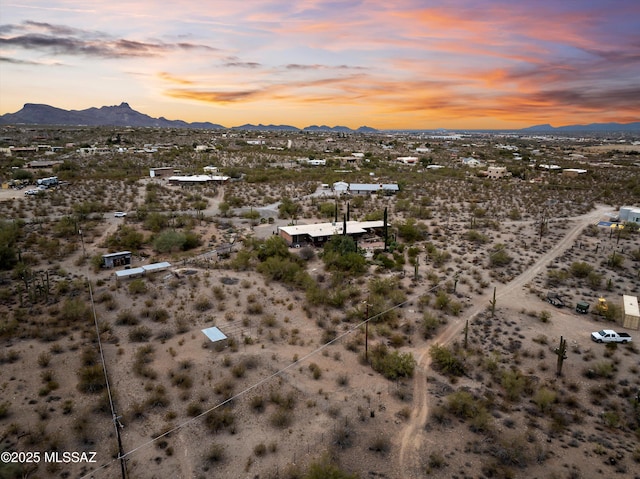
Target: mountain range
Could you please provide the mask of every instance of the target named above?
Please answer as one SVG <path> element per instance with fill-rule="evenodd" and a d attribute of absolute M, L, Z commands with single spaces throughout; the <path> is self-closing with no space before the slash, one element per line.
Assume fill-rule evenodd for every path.
<path fill-rule="evenodd" d="M 193 129 L 228 129 L 221 125 L 209 122 L 196 122 L 190 123 L 180 120 L 169 120 L 163 117 L 155 118 L 132 109 L 128 103 L 124 102 L 119 105 L 113 106 L 94 107 L 83 110 L 66 110 L 42 104 L 26 103 L 19 112 L 0 115 L 0 125 L 16 124 L 39 125 L 105 126 L 134 127 L 186 128 Z M 558 127 L 554 127 L 548 124 L 533 126 L 516 131 L 531 134 L 581 132 L 640 132 L 640 121 L 626 124 L 616 123 L 594 123 L 586 125 L 570 125 Z M 311 125 L 302 129 L 288 125 L 259 125 L 246 124 L 240 126 L 232 127 L 233 130 L 298 132 L 373 133 L 380 131 L 374 128 L 363 126 L 355 130 L 344 126 Z"/>

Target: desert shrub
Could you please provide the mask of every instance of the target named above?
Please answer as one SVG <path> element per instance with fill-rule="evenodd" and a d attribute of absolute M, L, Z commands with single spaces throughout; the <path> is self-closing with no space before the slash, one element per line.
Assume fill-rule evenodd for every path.
<path fill-rule="evenodd" d="M 161 385 L 159 385 L 151 392 L 145 402 L 145 405 L 150 408 L 167 408 L 170 404 L 170 400 L 166 393 L 165 388 Z"/>
<path fill-rule="evenodd" d="M 166 323 L 170 316 L 169 312 L 163 308 L 148 308 L 150 309 L 145 309 L 141 312 L 141 316 L 149 319 L 154 322 Z"/>
<path fill-rule="evenodd" d="M 492 267 L 502 267 L 508 265 L 513 259 L 507 252 L 504 244 L 496 244 L 493 249 L 490 255 L 489 260 L 489 265 Z"/>
<path fill-rule="evenodd" d="M 334 235 L 324 246 L 322 257 L 327 269 L 342 271 L 355 275 L 361 275 L 366 269 L 366 261 L 363 255 L 359 253 L 355 242 L 351 236 L 338 235 Z"/>
<path fill-rule="evenodd" d="M 252 397 L 251 398 L 249 402 L 249 403 L 252 409 L 257 412 L 263 412 L 265 408 L 266 403 L 264 397 L 261 395 L 256 395 Z"/>
<path fill-rule="evenodd" d="M 358 475 L 348 473 L 343 471 L 336 465 L 332 462 L 329 456 L 324 456 L 324 457 L 315 462 L 312 463 L 302 477 L 302 479 L 358 479 Z"/>
<path fill-rule="evenodd" d="M 267 451 L 267 446 L 263 443 L 258 443 L 254 448 L 254 454 L 259 457 L 261 457 L 265 455 Z"/>
<path fill-rule="evenodd" d="M 391 442 L 388 436 L 384 435 L 378 435 L 372 439 L 369 445 L 369 450 L 383 454 L 388 453 L 391 448 Z"/>
<path fill-rule="evenodd" d="M 370 355 L 371 363 L 372 368 L 388 379 L 396 379 L 400 377 L 413 377 L 416 362 L 411 353 L 402 353 L 395 351 L 389 353 L 388 349 L 385 345 L 381 344 L 373 348 Z"/>
<path fill-rule="evenodd" d="M 181 389 L 189 389 L 193 386 L 193 381 L 191 377 L 188 373 L 183 371 L 179 372 L 170 372 L 170 378 L 172 385 Z"/>
<path fill-rule="evenodd" d="M 212 303 L 210 299 L 208 297 L 204 296 L 199 296 L 196 300 L 194 304 L 194 309 L 199 312 L 204 312 L 212 308 Z"/>
<path fill-rule="evenodd" d="M 191 402 L 187 407 L 186 411 L 187 413 L 190 417 L 194 417 L 198 416 L 203 412 L 203 408 L 201 404 L 198 402 Z"/>
<path fill-rule="evenodd" d="M 37 359 L 37 362 L 40 367 L 45 368 L 49 365 L 51 358 L 51 354 L 47 352 L 41 352 Z"/>
<path fill-rule="evenodd" d="M 573 262 L 570 266 L 570 272 L 574 277 L 579 278 L 587 278 L 589 274 L 593 272 L 593 266 L 588 263 L 584 262 Z"/>
<path fill-rule="evenodd" d="M 292 421 L 292 417 L 290 412 L 284 408 L 280 407 L 271 416 L 269 420 L 272 425 L 280 429 L 284 429 L 290 425 Z"/>
<path fill-rule="evenodd" d="M 446 397 L 446 410 L 451 414 L 461 419 L 468 419 L 476 417 L 484 407 L 482 403 L 478 400 L 469 392 L 462 390 L 461 391 L 457 391 L 451 394 Z"/>
<path fill-rule="evenodd" d="M 235 417 L 232 410 L 229 408 L 223 408 L 221 409 L 215 409 L 206 415 L 205 423 L 208 429 L 213 433 L 217 433 L 224 429 L 232 427 L 235 421 Z"/>
<path fill-rule="evenodd" d="M 215 384 L 213 389 L 215 393 L 221 395 L 225 400 L 230 398 L 233 396 L 234 388 L 234 384 L 232 378 L 226 378 Z"/>
<path fill-rule="evenodd" d="M 131 342 L 144 342 L 148 341 L 152 334 L 151 329 L 145 326 L 141 325 L 134 328 L 129 331 L 128 337 Z"/>
<path fill-rule="evenodd" d="M 424 339 L 430 339 L 434 336 L 438 329 L 443 323 L 441 320 L 428 311 L 423 314 L 422 322 L 421 323 L 423 334 Z"/>
<path fill-rule="evenodd" d="M 547 285 L 551 287 L 562 285 L 567 279 L 569 275 L 569 273 L 565 271 L 556 269 L 551 269 L 547 271 Z"/>
<path fill-rule="evenodd" d="M 172 229 L 170 230 L 166 230 L 158 234 L 154 239 L 152 244 L 155 251 L 162 253 L 176 252 L 184 250 L 184 246 L 187 240 L 185 233 Z"/>
<path fill-rule="evenodd" d="M 147 288 L 146 284 L 144 280 L 140 278 L 138 278 L 133 280 L 129 283 L 128 290 L 130 294 L 135 295 L 139 294 L 143 294 L 147 292 Z"/>
<path fill-rule="evenodd" d="M 556 401 L 557 397 L 557 393 L 554 391 L 545 387 L 542 387 L 535 393 L 532 399 L 542 413 L 545 413 L 549 411 L 551 407 Z"/>
<path fill-rule="evenodd" d="M 435 452 L 430 454 L 427 461 L 427 465 L 428 469 L 427 474 L 429 473 L 429 470 L 445 468 L 447 464 L 445 458 L 439 453 Z"/>
<path fill-rule="evenodd" d="M 616 269 L 621 267 L 624 261 L 624 257 L 620 254 L 616 254 L 614 251 L 612 254 L 607 257 L 607 265 L 612 268 Z"/>
<path fill-rule="evenodd" d="M 103 390 L 106 386 L 103 368 L 101 364 L 94 364 L 96 365 L 87 366 L 80 368 L 78 375 L 79 381 L 78 388 L 81 392 L 88 393 L 97 393 Z"/>
<path fill-rule="evenodd" d="M 225 457 L 225 446 L 218 444 L 211 444 L 208 448 L 205 455 L 205 460 L 209 463 L 219 463 L 224 461 Z"/>
<path fill-rule="evenodd" d="M 464 236 L 467 240 L 477 244 L 484 244 L 488 242 L 489 240 L 488 236 L 485 235 L 473 229 L 466 232 Z"/>
<path fill-rule="evenodd" d="M 436 309 L 443 310 L 447 308 L 451 300 L 450 296 L 444 291 L 440 289 L 437 294 L 435 302 L 435 305 Z"/>
<path fill-rule="evenodd" d="M 433 345 L 430 350 L 430 355 L 433 361 L 434 368 L 444 374 L 454 376 L 462 376 L 465 372 L 464 364 L 447 346 Z"/>
<path fill-rule="evenodd" d="M 0 419 L 4 419 L 8 416 L 9 412 L 10 403 L 6 401 L 0 403 Z"/>
<path fill-rule="evenodd" d="M 511 369 L 503 372 L 501 382 L 502 385 L 505 390 L 507 397 L 510 401 L 517 401 L 524 390 L 526 382 L 524 377 L 520 371 L 516 369 Z"/>
<path fill-rule="evenodd" d="M 585 370 L 585 376 L 592 378 L 597 378 L 610 379 L 615 376 L 615 368 L 612 362 L 603 361 L 597 363 L 590 369 Z"/>
<path fill-rule="evenodd" d="M 88 305 L 80 298 L 66 299 L 60 310 L 60 315 L 61 319 L 70 323 L 87 320 L 91 318 L 91 311 Z"/>
<path fill-rule="evenodd" d="M 135 374 L 144 377 L 151 379 L 155 379 L 158 375 L 147 365 L 153 361 L 153 354 L 155 350 L 152 345 L 145 345 L 137 349 L 135 353 L 135 359 L 132 368 Z"/>
<path fill-rule="evenodd" d="M 116 318 L 116 325 L 129 325 L 133 326 L 138 324 L 139 320 L 136 315 L 134 315 L 132 311 L 127 309 L 119 312 Z"/>
<path fill-rule="evenodd" d="M 315 363 L 311 363 L 308 367 L 311 372 L 314 379 L 317 380 L 322 376 L 322 371 L 320 367 Z"/>
<path fill-rule="evenodd" d="M 244 377 L 246 371 L 246 367 L 244 363 L 239 363 L 231 367 L 231 373 L 232 373 L 234 377 L 239 378 Z"/>

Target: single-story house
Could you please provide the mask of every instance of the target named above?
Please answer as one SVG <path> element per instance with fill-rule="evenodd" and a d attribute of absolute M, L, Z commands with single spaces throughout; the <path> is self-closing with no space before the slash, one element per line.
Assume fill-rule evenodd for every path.
<path fill-rule="evenodd" d="M 477 167 L 482 165 L 482 163 L 478 160 L 472 157 L 468 157 L 466 158 L 462 158 L 461 161 L 464 166 L 473 167 Z"/>
<path fill-rule="evenodd" d="M 219 184 L 227 182 L 230 178 L 229 176 L 221 176 L 199 175 L 190 175 L 188 176 L 171 176 L 167 179 L 170 185 L 190 186 L 197 185 L 205 185 L 211 183 L 217 183 Z"/>
<path fill-rule="evenodd" d="M 563 175 L 573 177 L 587 173 L 587 169 L 568 168 L 564 168 L 562 172 Z"/>
<path fill-rule="evenodd" d="M 338 181 L 340 182 L 335 182 L 333 185 L 333 190 L 337 193 L 345 193 L 347 192 L 349 188 L 349 184 L 346 182 Z"/>
<path fill-rule="evenodd" d="M 399 190 L 399 186 L 396 184 L 368 184 L 351 183 L 349 186 L 349 190 L 352 194 L 363 195 L 372 194 L 381 191 L 387 194 L 396 194 Z"/>
<path fill-rule="evenodd" d="M 172 167 L 158 167 L 154 168 L 150 168 L 150 177 L 161 177 L 170 176 L 174 174 L 174 168 Z"/>
<path fill-rule="evenodd" d="M 511 176 L 510 172 L 508 172 L 506 167 L 498 166 L 490 166 L 487 170 L 487 177 L 491 179 L 498 179 L 506 177 Z"/>
<path fill-rule="evenodd" d="M 407 156 L 405 157 L 400 157 L 396 158 L 396 162 L 403 164 L 411 165 L 415 164 L 419 161 L 419 157 Z"/>
<path fill-rule="evenodd" d="M 631 222 L 640 224 L 640 207 L 629 206 L 625 206 L 620 208 L 619 213 L 619 220 L 622 222 Z"/>
<path fill-rule="evenodd" d="M 298 225 L 282 227 L 278 227 L 278 234 L 286 241 L 289 246 L 309 243 L 318 244 L 322 244 L 334 235 L 343 235 L 344 222 L 340 221 L 339 222 L 321 223 L 306 225 Z M 381 230 L 384 226 L 384 221 L 367 221 L 363 222 L 355 221 L 346 221 L 346 234 L 357 239 L 367 233 Z"/>

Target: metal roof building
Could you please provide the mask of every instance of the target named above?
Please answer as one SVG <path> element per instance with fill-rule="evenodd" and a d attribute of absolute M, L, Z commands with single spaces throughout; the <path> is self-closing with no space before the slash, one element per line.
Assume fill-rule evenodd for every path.
<path fill-rule="evenodd" d="M 278 227 L 278 233 L 289 245 L 305 243 L 319 243 L 325 241 L 333 235 L 343 235 L 344 222 L 333 222 L 331 223 L 321 223 L 306 225 L 298 225 L 282 227 Z M 364 222 L 354 221 L 346 221 L 346 234 L 352 236 L 360 236 L 366 233 L 384 226 L 384 221 L 368 221 Z"/>

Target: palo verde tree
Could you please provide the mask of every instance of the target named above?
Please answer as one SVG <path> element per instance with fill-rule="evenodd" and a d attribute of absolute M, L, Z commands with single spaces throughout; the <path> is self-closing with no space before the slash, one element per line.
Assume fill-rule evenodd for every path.
<path fill-rule="evenodd" d="M 322 257 L 328 269 L 334 269 L 350 273 L 356 275 L 364 273 L 366 266 L 366 261 L 362 254 L 358 252 L 357 246 L 353 238 L 347 235 L 334 235 L 325 245 Z"/>

